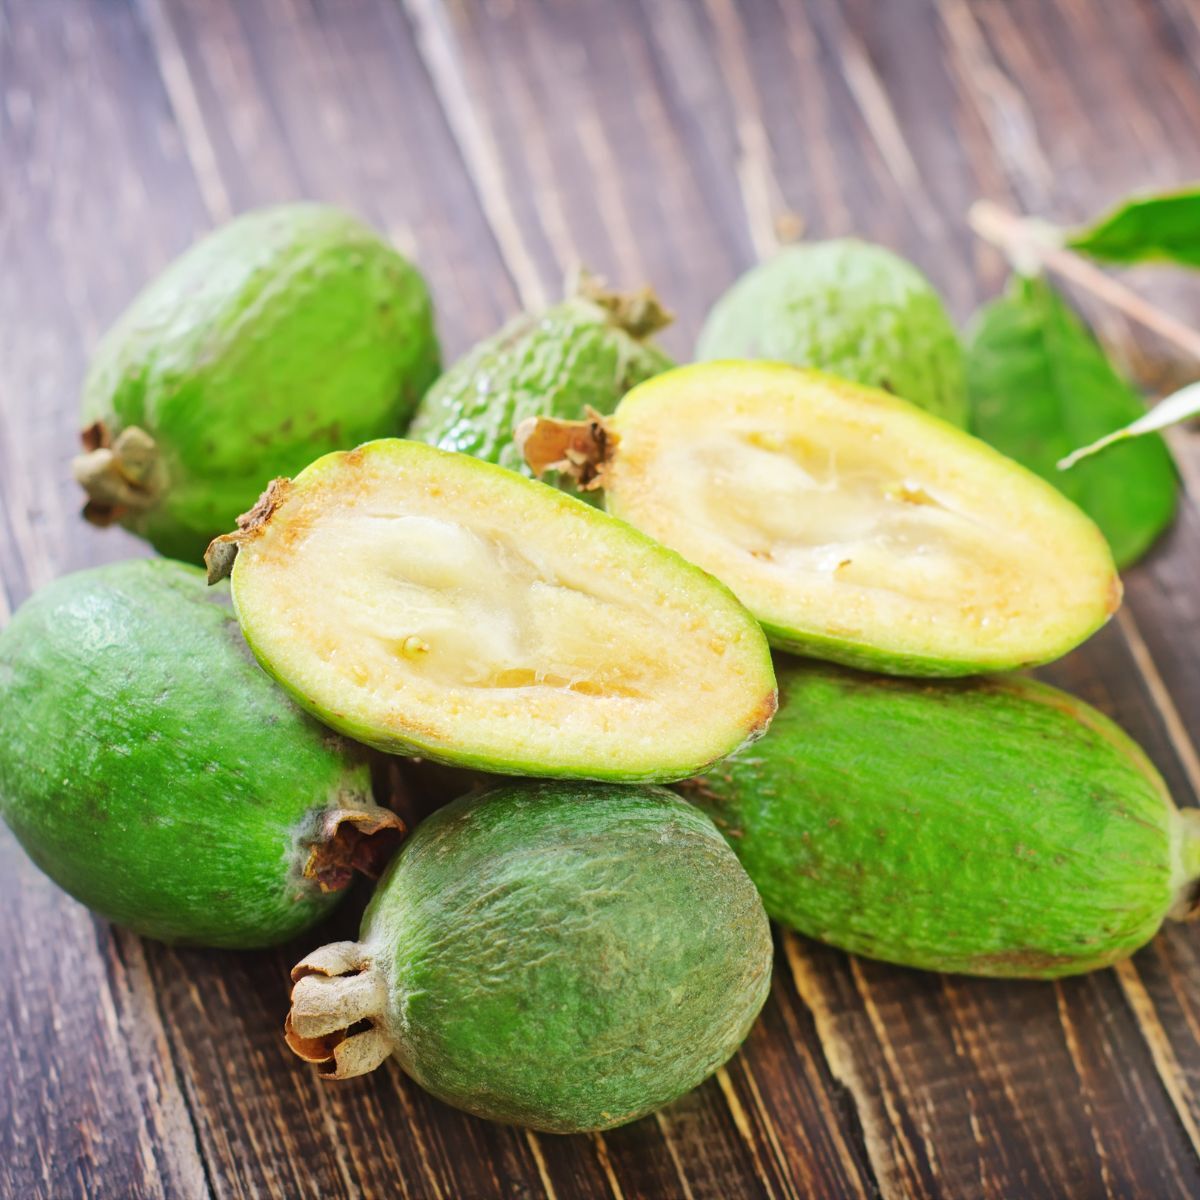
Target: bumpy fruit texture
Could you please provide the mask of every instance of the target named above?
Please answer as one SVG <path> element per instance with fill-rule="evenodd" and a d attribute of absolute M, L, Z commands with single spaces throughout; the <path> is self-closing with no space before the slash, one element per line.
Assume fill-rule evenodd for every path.
<path fill-rule="evenodd" d="M 305 707 L 335 728 L 380 749 L 505 774 L 644 780 L 678 779 L 717 759 L 764 729 L 775 707 L 774 682 L 767 644 L 758 626 L 722 585 L 636 531 L 567 495 L 472 457 L 393 438 L 322 458 L 291 481 L 276 481 L 239 532 L 214 543 L 209 557 L 214 566 L 233 549 L 232 592 L 244 633 L 261 662 Z"/>
<path fill-rule="evenodd" d="M 541 313 L 523 313 L 448 369 L 424 397 L 407 436 L 449 450 L 457 450 L 529 475 L 529 470 L 513 440 L 513 430 L 523 420 L 536 416 L 581 420 L 589 409 L 607 415 L 631 387 L 675 365 L 648 337 L 670 320 L 649 291 L 627 296 L 605 292 L 592 277 L 583 276 L 574 295 Z"/>
<path fill-rule="evenodd" d="M 322 453 L 402 431 L 420 397 L 438 374 L 439 352 L 428 291 L 417 270 L 360 221 L 331 207 L 303 204 L 261 210 L 236 219 L 189 250 L 139 295 L 98 348 L 83 391 L 84 455 L 76 463 L 76 474 L 92 499 L 84 513 L 100 523 L 119 521 L 169 555 L 198 561 L 210 539 L 231 526 L 273 476 L 295 472 Z"/>
<path fill-rule="evenodd" d="M 260 946 L 289 938 L 329 912 L 357 866 L 367 869 L 399 834 L 399 820 L 370 802 L 369 774 L 360 754 L 295 708 L 252 660 L 224 594 L 207 589 L 201 571 L 175 562 L 139 560 L 70 575 L 50 585 L 25 604 L 0 636 L 0 813 L 32 859 L 65 890 L 94 910 L 141 933 L 164 940 L 230 947 Z"/>
<path fill-rule="evenodd" d="M 635 1119 L 691 1090 L 735 1053 L 764 1002 L 769 988 L 772 949 L 768 923 L 753 885 L 708 818 L 661 789 L 547 783 L 509 786 L 455 802 L 422 823 L 379 886 L 364 919 L 360 942 L 328 946 L 298 965 L 287 1034 L 293 1049 L 332 1078 L 360 1074 L 393 1052 L 410 1075 L 437 1097 L 483 1117 L 561 1133 L 610 1128 Z"/>
<path fill-rule="evenodd" d="M 913 265 L 882 247 L 849 238 L 793 246 L 743 275 L 715 305 L 697 342 L 696 359 L 765 359 L 819 369 L 836 376 L 889 391 L 958 426 L 967 425 L 964 354 L 954 326 L 934 288 Z"/>
<path fill-rule="evenodd" d="M 1050 485 L 975 438 L 886 393 L 779 364 L 727 363 L 678 368 L 634 389 L 605 424 L 599 475 L 607 509 L 724 581 L 762 623 L 774 646 L 896 674 L 959 675 L 1046 662 L 1070 650 L 1102 624 L 1119 605 L 1121 587 L 1105 540 L 1093 523 Z"/>
<path fill-rule="evenodd" d="M 758 887 L 770 916 L 803 933 L 863 955 L 921 968 L 981 975 L 1046 978 L 1088 971 L 1124 958 L 1154 936 L 1165 916 L 1191 916 L 1200 872 L 1200 828 L 1196 810 L 1176 811 L 1159 775 L 1138 747 L 1110 721 L 1079 699 L 1020 676 L 937 684 L 862 675 L 819 664 L 780 660 L 781 709 L 768 737 L 686 786 L 685 793 L 715 818 Z"/>

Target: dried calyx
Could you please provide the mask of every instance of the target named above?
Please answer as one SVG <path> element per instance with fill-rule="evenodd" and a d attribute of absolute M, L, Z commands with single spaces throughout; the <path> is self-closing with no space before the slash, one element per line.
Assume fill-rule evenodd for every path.
<path fill-rule="evenodd" d="M 131 426 L 121 431 L 114 439 L 103 422 L 97 421 L 82 431 L 81 436 L 84 452 L 72 461 L 73 476 L 89 496 L 82 515 L 92 523 L 103 526 L 114 523 L 127 513 L 146 511 L 158 502 L 167 486 L 166 474 L 154 439 L 139 427 Z"/>
<path fill-rule="evenodd" d="M 539 477 L 552 470 L 572 480 L 581 491 L 589 491 L 603 488 L 605 469 L 617 446 L 617 437 L 607 429 L 602 416 L 589 406 L 585 420 L 559 420 L 540 416 L 528 418 L 520 423 L 514 432 L 515 445 L 534 474 Z"/>
<path fill-rule="evenodd" d="M 394 1040 L 383 1025 L 388 996 L 386 981 L 373 964 L 366 944 L 348 941 L 329 944 L 313 952 L 294 967 L 291 973 L 294 984 L 284 1034 L 289 1047 L 301 1058 L 317 1065 L 322 1078 L 343 1079 L 366 1073 L 378 1067 L 394 1050 Z"/>
<path fill-rule="evenodd" d="M 207 571 L 207 580 L 210 586 L 229 576 L 233 568 L 240 544 L 257 533 L 269 520 L 286 496 L 291 486 L 290 479 L 281 477 L 272 480 L 251 509 L 237 518 L 237 529 L 230 533 L 221 535 L 211 541 L 205 552 L 204 560 Z"/>
<path fill-rule="evenodd" d="M 316 883 L 322 893 L 344 889 L 357 871 L 372 879 L 377 878 L 395 850 L 405 831 L 404 822 L 390 810 L 374 805 L 364 807 L 328 809 L 320 814 L 315 835 L 308 842 L 309 852 L 302 870 L 303 877 Z"/>
<path fill-rule="evenodd" d="M 613 323 L 638 340 L 644 340 L 673 322 L 673 314 L 664 307 L 652 289 L 647 286 L 634 293 L 621 293 L 607 290 L 604 280 L 583 268 L 579 268 L 573 281 L 568 283 L 568 293 L 590 301 L 608 312 Z"/>

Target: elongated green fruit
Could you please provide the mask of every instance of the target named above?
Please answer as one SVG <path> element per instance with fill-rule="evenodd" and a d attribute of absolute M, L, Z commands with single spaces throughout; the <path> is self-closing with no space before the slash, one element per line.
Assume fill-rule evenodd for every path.
<path fill-rule="evenodd" d="M 526 421 L 517 436 L 532 467 L 570 471 L 584 487 L 603 487 L 606 509 L 723 580 L 761 622 L 773 646 L 898 675 L 961 675 L 1046 662 L 1070 650 L 1100 626 L 1120 604 L 1121 586 L 1103 535 L 1087 517 L 1053 487 L 984 443 L 890 394 L 780 364 L 731 362 L 694 365 L 670 371 L 630 391 L 611 417 L 587 422 Z"/>
<path fill-rule="evenodd" d="M 513 431 L 522 420 L 537 416 L 582 420 L 590 410 L 607 415 L 631 387 L 675 365 L 649 338 L 671 320 L 649 290 L 626 296 L 606 291 L 596 279 L 584 274 L 570 297 L 543 312 L 521 314 L 450 367 L 432 387 L 419 406 L 407 436 L 449 450 L 461 451 L 529 475 L 529 470 L 513 440 Z"/>
<path fill-rule="evenodd" d="M 31 858 L 69 894 L 114 921 L 161 940 L 229 947 L 261 946 L 290 938 L 329 912 L 358 868 L 373 874 L 397 840 L 403 826 L 393 814 L 371 803 L 369 774 L 361 753 L 300 712 L 256 665 L 238 629 L 224 591 L 209 591 L 200 570 L 164 560 L 136 560 L 64 577 L 33 596 L 0 635 L 0 813 Z"/>
<path fill-rule="evenodd" d="M 439 1098 L 483 1117 L 561 1133 L 610 1128 L 632 1120 L 688 1092 L 729 1058 L 743 1040 L 768 994 L 772 953 L 768 923 L 755 889 L 709 819 L 662 789 L 545 783 L 504 787 L 454 802 L 421 824 L 381 882 L 363 920 L 360 942 L 327 945 L 298 964 L 286 1034 L 291 1048 L 333 1080 L 363 1074 L 393 1054 L 415 1080 Z"/>
<path fill-rule="evenodd" d="M 768 738 L 684 786 L 686 795 L 714 817 L 757 885 L 771 916 L 796 930 L 857 953 L 915 967 L 983 975 L 1045 978 L 1085 972 L 1126 957 L 1154 936 L 1165 917 L 1188 918 L 1195 911 L 1200 870 L 1200 821 L 1197 810 L 1176 811 L 1161 778 L 1136 744 L 1103 715 L 1074 697 L 1023 677 L 999 677 L 978 682 L 930 684 L 863 675 L 815 664 L 780 661 L 781 709 Z"/>
<path fill-rule="evenodd" d="M 295 472 L 322 453 L 400 432 L 440 368 L 429 293 L 417 270 L 357 219 L 332 207 L 300 204 L 265 209 L 238 218 L 196 244 L 140 294 L 98 347 L 83 392 L 83 453 L 73 467 L 90 500 L 84 514 L 100 525 L 117 521 L 149 540 L 161 553 L 198 562 L 210 539 L 230 527 L 274 476 Z"/>
<path fill-rule="evenodd" d="M 811 368 L 891 392 L 960 427 L 968 421 L 963 351 L 955 327 L 935 289 L 917 268 L 884 247 L 849 238 L 799 244 L 745 273 L 714 305 L 696 345 L 697 360 L 764 359 Z"/>
<path fill-rule="evenodd" d="M 321 458 L 292 480 L 276 480 L 238 532 L 215 541 L 208 556 L 215 576 L 232 569 L 232 592 L 244 633 L 261 662 L 307 709 L 337 729 L 378 748 L 502 774 L 664 781 L 684 777 L 762 732 L 775 709 L 774 681 L 767 643 L 754 620 L 722 585 L 644 535 L 567 495 L 479 459 L 393 438 Z"/>

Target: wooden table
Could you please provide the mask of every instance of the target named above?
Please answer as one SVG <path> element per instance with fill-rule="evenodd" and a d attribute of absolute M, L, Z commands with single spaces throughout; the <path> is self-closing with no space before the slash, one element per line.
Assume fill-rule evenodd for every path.
<path fill-rule="evenodd" d="M 1193 0 L 938 1 L 610 0 L 3 0 L 0 22 L 0 615 L 66 570 L 145 551 L 132 537 L 85 527 L 69 475 L 80 380 L 95 339 L 146 279 L 208 227 L 252 206 L 308 195 L 358 209 L 421 263 L 434 287 L 447 355 L 457 354 L 517 309 L 551 300 L 577 258 L 625 286 L 651 280 L 679 313 L 666 344 L 685 357 L 708 304 L 740 270 L 803 226 L 812 237 L 857 232 L 909 254 L 937 281 L 962 319 L 1003 282 L 1002 260 L 970 238 L 963 213 L 977 196 L 1067 221 L 1084 218 L 1128 190 L 1200 177 L 1200 10 Z M 57 892 L 5 834 L 0 839 L 0 1191 L 6 1197 L 276 1196 L 495 1197 L 1183 1196 L 1200 1194 L 1200 933 L 1178 926 L 1120 968 L 1055 984 L 1001 983 L 923 974 L 858 960 L 797 937 L 780 936 L 773 996 L 743 1052 L 708 1084 L 662 1113 L 601 1137 L 546 1137 L 483 1123 L 438 1104 L 390 1067 L 344 1087 L 326 1086 L 287 1053 L 280 1036 L 289 964 L 319 938 L 263 955 L 172 950 L 115 930 Z M 1104 633 L 1047 674 L 1109 712 L 1143 742 L 1184 805 L 1200 790 L 1200 518 L 1186 500 L 1172 534 L 1127 579 L 1128 603 Z M 1167 272 L 1140 272 L 1134 285 L 1200 323 L 1200 285 Z M 1171 353 L 1093 309 L 1100 331 L 1137 370 L 1158 369 Z M 1173 437 L 1185 474 L 1200 472 L 1200 440 Z"/>

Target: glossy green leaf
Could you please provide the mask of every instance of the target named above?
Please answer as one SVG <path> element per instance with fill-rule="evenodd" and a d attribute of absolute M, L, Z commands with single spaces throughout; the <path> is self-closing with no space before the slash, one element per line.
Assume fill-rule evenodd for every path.
<path fill-rule="evenodd" d="M 1083 460 L 1115 444 L 1172 426 L 1200 415 L 1200 381 L 1188 385 L 1160 401 L 1154 408 L 1126 426 L 1110 433 L 1090 444 L 1074 451 L 1058 463 L 1059 470 L 1070 470 Z"/>
<path fill-rule="evenodd" d="M 1175 510 L 1177 483 L 1174 465 L 1164 442 L 1156 434 L 1127 442 L 1065 473 L 1057 469 L 1058 461 L 1078 447 L 1090 443 L 1144 415 L 1142 399 L 1112 365 L 1091 333 L 1044 278 L 1016 275 L 1005 295 L 983 308 L 976 318 L 968 351 L 968 381 L 972 432 L 1051 482 L 1092 517 L 1107 536 L 1118 566 L 1128 566 L 1144 553 L 1170 521 Z"/>
<path fill-rule="evenodd" d="M 1126 264 L 1150 261 L 1165 261 L 1200 269 L 1200 183 L 1173 192 L 1136 198 L 1122 204 L 1092 225 L 1067 235 L 1066 245 L 1104 261 Z"/>

